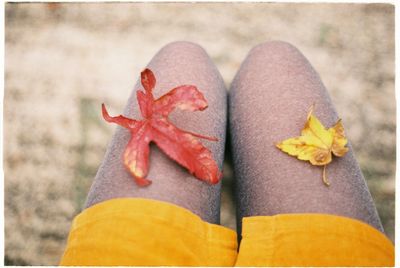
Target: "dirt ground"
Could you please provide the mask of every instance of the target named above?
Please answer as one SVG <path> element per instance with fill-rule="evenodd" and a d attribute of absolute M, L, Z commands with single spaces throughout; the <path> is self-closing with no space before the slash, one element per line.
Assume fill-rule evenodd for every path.
<path fill-rule="evenodd" d="M 81 210 L 87 192 L 115 128 L 101 119 L 100 104 L 105 101 L 113 111 L 121 111 L 139 73 L 152 57 L 163 45 L 175 40 L 189 40 L 200 44 L 209 52 L 229 86 L 241 62 L 252 47 L 264 41 L 278 39 L 292 43 L 302 51 L 320 74 L 345 124 L 347 133 L 371 190 L 388 236 L 394 240 L 395 154 L 395 116 L 396 109 L 394 85 L 394 7 L 390 5 L 356 4 L 284 4 L 256 3 L 176 3 L 42 4 L 20 4 L 6 4 L 6 33 L 4 124 L 5 220 L 5 263 L 17 265 L 56 265 L 62 253 L 73 217 Z M 233 179 L 229 161 L 226 160 L 223 197 L 222 224 L 235 230 L 234 205 L 231 192 Z"/>

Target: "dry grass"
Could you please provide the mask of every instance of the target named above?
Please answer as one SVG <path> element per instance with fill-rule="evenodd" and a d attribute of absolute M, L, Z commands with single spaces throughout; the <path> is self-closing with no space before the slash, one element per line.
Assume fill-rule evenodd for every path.
<path fill-rule="evenodd" d="M 389 237 L 394 238 L 395 119 L 394 76 L 394 7 L 389 5 L 343 4 L 229 4 L 20 4 L 6 4 L 6 53 L 4 119 L 5 139 L 5 248 L 6 264 L 53 265 L 57 263 L 63 250 L 72 219 L 80 211 L 89 186 L 103 155 L 114 127 L 101 121 L 99 108 L 102 100 L 114 105 L 113 110 L 121 110 L 138 74 L 160 47 L 174 40 L 190 40 L 204 46 L 216 63 L 228 86 L 249 49 L 260 42 L 273 39 L 285 40 L 295 45 L 306 55 L 322 77 L 344 122 Z M 230 193 L 232 177 L 228 160 L 223 200 L 222 223 L 235 229 L 234 208 Z"/>

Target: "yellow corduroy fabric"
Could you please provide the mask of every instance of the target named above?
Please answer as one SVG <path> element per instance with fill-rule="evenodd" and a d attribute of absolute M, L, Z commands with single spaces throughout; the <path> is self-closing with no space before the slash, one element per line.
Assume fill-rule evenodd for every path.
<path fill-rule="evenodd" d="M 60 265 L 107 265 L 162 266 L 230 266 L 235 259 L 237 245 L 235 232 L 227 228 L 205 222 L 188 210 L 169 203 L 149 199 L 131 198 L 124 199 L 114 199 L 100 203 L 89 208 L 84 211 L 74 219 L 65 252 Z"/>
<path fill-rule="evenodd" d="M 372 227 L 362 222 L 348 218 L 324 214 L 287 214 L 272 216 L 260 216 L 243 218 L 243 235 L 239 252 L 237 250 L 236 233 L 232 230 L 218 225 L 206 223 L 188 210 L 172 204 L 155 200 L 135 198 L 125 198 L 106 201 L 85 210 L 74 219 L 65 252 L 60 263 L 62 265 L 121 265 L 144 266 L 285 266 L 394 266 L 394 248 L 391 242 L 381 233 Z"/>
<path fill-rule="evenodd" d="M 365 266 L 394 266 L 394 247 L 390 240 L 380 232 L 371 226 L 360 221 L 344 217 L 324 214 L 282 214 L 274 216 L 257 216 L 243 219 L 243 236 L 236 264 L 238 266 Z"/>

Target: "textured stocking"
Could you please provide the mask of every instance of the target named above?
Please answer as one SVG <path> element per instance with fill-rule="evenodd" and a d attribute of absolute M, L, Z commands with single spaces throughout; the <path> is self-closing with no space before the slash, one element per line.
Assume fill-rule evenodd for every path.
<path fill-rule="evenodd" d="M 123 166 L 122 155 L 130 136 L 129 131 L 118 126 L 114 135 L 88 195 L 86 207 L 88 207 L 105 200 L 122 197 L 137 197 L 155 199 L 170 202 L 188 209 L 200 216 L 203 220 L 213 223 L 219 223 L 220 207 L 220 184 L 213 186 L 196 179 L 186 170 L 169 158 L 155 146 L 151 145 L 150 162 L 150 169 L 147 177 L 154 182 L 149 187 L 141 188 L 136 185 L 133 179 Z M 226 123 L 226 90 L 221 76 L 205 51 L 197 45 L 186 42 L 174 42 L 162 48 L 147 66 L 154 72 L 157 80 L 156 87 L 153 92 L 156 99 L 176 86 L 187 84 L 193 84 L 203 93 L 210 106 L 202 112 L 176 111 L 170 115 L 171 122 L 182 129 L 209 136 L 214 136 L 218 138 L 218 142 L 202 140 L 203 144 L 212 151 L 214 157 L 221 170 L 224 152 Z M 124 115 L 133 118 L 142 119 L 136 98 L 136 91 L 141 88 L 139 81 L 133 90 L 125 108 Z M 113 111 L 109 112 L 114 115 Z"/>
<path fill-rule="evenodd" d="M 303 55 L 295 47 L 283 42 L 268 42 L 254 48 L 249 54 L 235 77 L 229 96 L 230 129 L 232 137 L 232 145 L 235 173 L 237 181 L 238 217 L 239 231 L 242 217 L 257 215 L 272 215 L 286 213 L 323 213 L 341 215 L 361 220 L 383 231 L 376 209 L 350 144 L 348 153 L 342 158 L 334 157 L 332 162 L 327 167 L 327 176 L 331 183 L 329 188 L 322 183 L 322 167 L 313 166 L 309 163 L 288 155 L 275 147 L 275 143 L 291 137 L 299 136 L 310 107 L 315 102 L 315 114 L 326 127 L 331 127 L 339 118 L 327 92 L 318 75 Z"/>

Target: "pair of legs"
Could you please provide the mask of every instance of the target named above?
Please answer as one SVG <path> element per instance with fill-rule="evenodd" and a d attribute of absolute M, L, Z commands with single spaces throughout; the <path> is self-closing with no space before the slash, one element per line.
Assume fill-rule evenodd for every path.
<path fill-rule="evenodd" d="M 215 66 L 205 51 L 197 45 L 186 42 L 175 42 L 166 46 L 155 55 L 148 66 L 156 75 L 157 83 L 153 94 L 158 97 L 176 86 L 184 84 L 194 84 L 203 93 L 209 104 L 208 110 L 196 113 L 175 111 L 170 117 L 172 122 L 182 129 L 220 138 L 218 142 L 202 141 L 211 150 L 216 161 L 222 167 L 225 146 L 226 128 L 229 119 L 236 184 L 238 233 L 240 233 L 242 217 L 262 215 L 266 216 L 287 213 L 324 213 L 345 216 L 363 221 L 384 232 L 367 186 L 349 143 L 349 152 L 343 158 L 335 158 L 328 168 L 328 176 L 332 184 L 329 188 L 323 185 L 321 178 L 321 169 L 283 153 L 274 146 L 276 142 L 298 135 L 304 125 L 309 107 L 315 102 L 315 112 L 325 126 L 331 126 L 337 121 L 338 116 L 326 90 L 316 72 L 302 54 L 295 47 L 283 42 L 268 42 L 257 46 L 251 50 L 234 79 L 228 96 L 223 80 Z M 169 202 L 188 209 L 210 223 L 219 223 L 220 213 L 220 197 L 221 183 L 211 186 L 194 178 L 184 169 L 170 159 L 153 145 L 151 149 L 149 178 L 154 181 L 151 186 L 143 188 L 138 187 L 124 167 L 121 158 L 130 135 L 128 131 L 118 127 L 114 135 L 88 195 L 86 207 L 110 199 L 124 197 L 137 197 L 154 199 Z M 128 101 L 124 113 L 128 117 L 141 118 L 135 92 L 141 87 L 138 81 Z"/>

